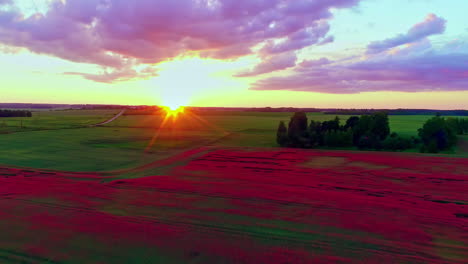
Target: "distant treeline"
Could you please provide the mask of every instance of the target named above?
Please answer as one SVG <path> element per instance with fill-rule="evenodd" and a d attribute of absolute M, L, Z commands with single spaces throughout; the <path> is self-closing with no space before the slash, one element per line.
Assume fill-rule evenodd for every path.
<path fill-rule="evenodd" d="M 324 114 L 341 115 L 370 115 L 374 113 L 381 112 L 385 112 L 390 115 L 432 115 L 455 116 L 468 116 L 468 110 L 439 110 L 417 109 L 394 109 L 386 110 L 364 109 L 338 109 L 336 110 L 331 110 L 323 111 Z"/>
<path fill-rule="evenodd" d="M 309 124 L 305 112 L 296 112 L 289 121 L 288 126 L 282 121 L 279 124 L 277 132 L 277 143 L 282 147 L 304 148 L 327 147 L 356 147 L 362 149 L 401 151 L 407 149 L 419 147 L 421 152 L 428 152 L 435 153 L 441 151 L 448 150 L 455 146 L 457 139 L 456 134 L 468 134 L 468 119 L 456 118 L 444 118 L 438 115 L 428 120 L 418 131 L 419 137 L 413 137 L 407 138 L 399 136 L 396 132 L 391 133 L 389 125 L 388 114 L 385 112 L 377 112 L 370 115 L 352 116 L 347 119 L 345 124 L 341 124 L 338 115 L 333 120 L 321 122 L 312 120 Z"/>
<path fill-rule="evenodd" d="M 155 106 L 141 106 L 137 108 L 135 108 L 127 109 L 124 115 L 154 115 L 159 114 L 162 108 Z"/>
<path fill-rule="evenodd" d="M 31 111 L 25 110 L 4 110 L 0 109 L 0 117 L 32 117 L 32 115 Z"/>
<path fill-rule="evenodd" d="M 385 112 L 390 115 L 434 115 L 439 114 L 445 116 L 468 116 L 468 110 L 443 110 L 421 109 L 392 109 L 388 110 L 384 109 L 336 109 L 314 108 L 282 107 L 186 107 L 187 110 L 191 110 L 193 112 L 225 112 L 234 111 L 257 112 L 295 112 L 318 113 L 337 115 L 370 115 L 379 112 Z M 111 105 L 89 104 L 43 104 L 21 103 L 0 103 L 0 108 L 13 109 L 60 109 L 64 110 L 69 109 L 94 109 L 98 110 L 105 109 L 116 109 L 139 110 L 147 110 L 153 108 L 159 108 L 158 106 L 148 105 Z"/>
<path fill-rule="evenodd" d="M 0 103 L 0 108 L 15 109 L 46 109 L 65 108 L 69 107 L 72 105 L 64 104 L 42 104 L 22 103 Z"/>

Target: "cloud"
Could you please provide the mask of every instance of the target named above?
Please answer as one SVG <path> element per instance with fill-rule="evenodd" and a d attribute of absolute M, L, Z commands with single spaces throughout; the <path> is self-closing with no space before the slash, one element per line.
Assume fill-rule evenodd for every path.
<path fill-rule="evenodd" d="M 435 50 L 426 38 L 419 42 L 408 44 L 403 47 L 395 48 L 385 52 L 373 55 L 364 55 L 357 58 L 353 57 L 339 61 L 331 61 L 325 58 L 313 61 L 305 61 L 295 66 L 293 74 L 283 77 L 273 77 L 257 81 L 250 89 L 257 90 L 278 90 L 301 91 L 342 94 L 382 91 L 420 92 L 425 91 L 468 91 L 468 51 L 464 47 L 464 42 L 448 43 L 445 47 Z"/>
<path fill-rule="evenodd" d="M 259 64 L 255 66 L 252 70 L 240 73 L 234 76 L 237 77 L 248 77 L 268 73 L 293 67 L 296 65 L 297 55 L 293 52 L 289 52 L 287 53 L 282 53 L 277 55 L 273 55 L 266 58 Z"/>
<path fill-rule="evenodd" d="M 249 55 L 258 55 L 267 58 L 276 54 L 298 50 L 311 45 L 320 45 L 332 41 L 332 37 L 326 35 L 329 30 L 328 20 L 332 18 L 331 9 L 353 7 L 360 0 L 331 0 L 327 1 L 299 0 L 289 2 L 285 0 L 186 0 L 171 1 L 163 0 L 135 0 L 131 1 L 113 0 L 69 0 L 65 1 L 53 0 L 45 14 L 24 15 L 18 8 L 0 9 L 0 44 L 25 48 L 35 53 L 48 55 L 79 63 L 93 64 L 109 68 L 109 72 L 116 72 L 143 64 L 155 64 L 187 54 L 198 54 L 203 57 L 222 59 L 234 59 Z M 265 46 L 261 54 L 251 49 L 258 46 Z M 0 0 L 3 5 L 12 1 Z M 82 74 L 90 79 L 98 79 L 88 75 Z"/>
<path fill-rule="evenodd" d="M 127 68 L 115 70 L 110 72 L 106 70 L 98 74 L 83 73 L 77 72 L 64 72 L 65 75 L 73 75 L 80 76 L 86 79 L 97 82 L 106 83 L 110 83 L 126 81 L 140 79 L 147 79 L 153 77 L 158 76 L 157 70 L 150 67 L 148 67 L 140 71 L 137 71 L 131 68 Z"/>
<path fill-rule="evenodd" d="M 437 16 L 437 15 L 431 13 L 427 15 L 424 21 L 419 23 L 415 25 L 406 33 L 397 35 L 397 36 L 380 41 L 371 42 L 367 48 L 367 53 L 369 54 L 382 52 L 389 49 L 406 44 L 410 43 L 417 42 L 429 36 L 437 34 L 441 34 L 445 32 L 446 24 L 446 20 Z"/>
<path fill-rule="evenodd" d="M 316 67 L 326 65 L 331 63 L 333 62 L 323 56 L 322 58 L 315 60 L 306 60 L 302 61 L 299 65 L 300 66 L 298 70 Z"/>
<path fill-rule="evenodd" d="M 329 24 L 325 21 L 321 20 L 316 22 L 310 27 L 296 32 L 289 35 L 287 39 L 279 43 L 274 43 L 271 41 L 262 48 L 260 52 L 263 54 L 272 54 L 286 52 L 301 49 L 305 47 L 317 44 L 323 44 L 331 41 L 330 37 L 325 37 L 330 28 Z"/>
<path fill-rule="evenodd" d="M 0 0 L 0 5 L 9 5 L 13 4 L 12 0 Z"/>
<path fill-rule="evenodd" d="M 317 43 L 317 45 L 321 45 L 319 46 L 325 45 L 329 43 L 335 42 L 333 41 L 335 40 L 334 36 L 329 36 L 325 38 L 324 38 Z"/>

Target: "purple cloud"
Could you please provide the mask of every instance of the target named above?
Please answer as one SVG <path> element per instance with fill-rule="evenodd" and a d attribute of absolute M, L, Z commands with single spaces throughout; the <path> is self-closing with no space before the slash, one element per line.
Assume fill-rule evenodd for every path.
<path fill-rule="evenodd" d="M 333 62 L 324 57 L 321 58 L 316 60 L 307 60 L 303 61 L 299 64 L 299 68 L 295 70 L 301 71 L 299 70 L 303 69 L 312 68 L 314 67 L 326 65 L 331 63 Z"/>
<path fill-rule="evenodd" d="M 325 35 L 329 32 L 328 20 L 332 18 L 331 9 L 352 7 L 361 0 L 331 0 L 327 1 L 299 0 L 289 2 L 284 0 L 180 0 L 176 1 L 158 0 L 136 0 L 132 1 L 110 0 L 67 0 L 69 1 L 52 1 L 46 14 L 36 14 L 26 17 L 15 8 L 8 10 L 0 10 L 0 44 L 25 48 L 35 53 L 53 56 L 74 62 L 94 64 L 109 68 L 109 72 L 116 72 L 142 64 L 159 63 L 187 53 L 197 53 L 204 57 L 223 59 L 234 59 L 248 55 L 260 55 L 267 58 L 275 54 L 296 51 L 308 46 L 324 44 L 333 40 Z M 260 54 L 250 49 L 258 46 L 265 46 Z M 285 40 L 276 45 L 272 40 Z M 4 4 L 12 1 L 0 0 Z"/>
<path fill-rule="evenodd" d="M 327 22 L 323 21 L 318 21 L 310 27 L 296 32 L 289 35 L 287 39 L 277 44 L 275 44 L 271 41 L 261 49 L 261 53 L 266 54 L 272 54 L 286 52 L 301 49 L 305 47 L 317 44 L 323 44 L 331 41 L 330 37 L 325 37 L 330 28 Z"/>
<path fill-rule="evenodd" d="M 261 63 L 255 66 L 252 70 L 237 74 L 236 77 L 246 77 L 253 76 L 285 69 L 296 66 L 297 55 L 293 52 L 288 52 L 286 53 L 282 53 L 277 55 L 273 55 L 269 57 L 264 59 Z"/>
<path fill-rule="evenodd" d="M 468 50 L 464 49 L 464 42 L 452 42 L 442 49 L 437 50 L 432 47 L 426 38 L 421 41 L 387 53 L 382 53 L 372 56 L 351 57 L 340 61 L 331 61 L 324 58 L 313 61 L 304 61 L 294 68 L 294 73 L 285 77 L 273 77 L 257 81 L 250 89 L 256 90 L 278 90 L 303 91 L 342 94 L 382 91 L 397 91 L 410 92 L 433 91 L 468 91 Z M 455 51 L 453 47 L 459 47 Z"/>
<path fill-rule="evenodd" d="M 431 35 L 440 34 L 445 33 L 446 24 L 446 20 L 435 15 L 431 13 L 427 15 L 424 21 L 417 24 L 412 27 L 408 32 L 404 34 L 400 34 L 394 37 L 386 39 L 382 41 L 378 41 L 372 42 L 368 45 L 367 50 L 368 54 L 378 53 L 401 45 L 417 42 Z"/>
<path fill-rule="evenodd" d="M 0 0 L 0 5 L 9 5 L 13 3 L 12 0 Z"/>
<path fill-rule="evenodd" d="M 74 75 L 83 77 L 83 78 L 97 82 L 106 83 L 110 83 L 140 79 L 147 79 L 153 77 L 158 76 L 157 70 L 150 67 L 148 67 L 140 71 L 137 71 L 131 68 L 118 69 L 110 72 L 105 70 L 99 74 L 95 74 L 75 72 L 64 72 L 64 74 L 69 75 Z"/>
<path fill-rule="evenodd" d="M 250 89 L 257 90 L 284 90 L 344 94 L 381 91 L 399 91 L 410 92 L 433 91 L 463 91 L 468 90 L 468 46 L 466 41 L 456 39 L 448 43 L 444 47 L 435 50 L 427 36 L 444 32 L 446 21 L 433 14 L 429 14 L 424 21 L 415 25 L 406 33 L 393 38 L 371 43 L 368 47 L 367 54 L 360 56 L 353 56 L 340 60 L 333 61 L 323 58 L 316 60 L 307 60 L 300 63 L 293 69 L 294 73 L 290 75 L 281 77 L 273 77 L 257 81 Z"/>

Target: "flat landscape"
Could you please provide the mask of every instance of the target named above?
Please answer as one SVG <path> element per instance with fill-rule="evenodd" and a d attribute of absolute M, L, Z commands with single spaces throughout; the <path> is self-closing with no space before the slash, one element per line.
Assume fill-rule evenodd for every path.
<path fill-rule="evenodd" d="M 164 115 L 124 115 L 109 123 L 98 127 L 91 125 L 103 122 L 118 114 L 120 110 L 64 110 L 34 112 L 33 118 L 0 118 L 0 164 L 48 169 L 74 171 L 109 171 L 134 167 L 158 160 L 198 146 L 241 147 L 259 147 L 276 148 L 276 129 L 280 121 L 289 122 L 292 113 L 276 113 L 223 111 L 183 115 L 175 122 L 169 121 L 163 125 Z M 391 130 L 405 136 L 417 136 L 417 130 L 430 116 L 421 115 L 417 116 L 389 116 Z M 336 115 L 326 115 L 319 113 L 309 113 L 309 119 L 320 121 L 332 120 Z M 468 152 L 461 141 L 458 148 L 448 155 L 456 157 L 468 157 Z M 350 116 L 339 116 L 343 123 Z M 146 149 L 154 137 L 154 144 Z M 415 149 L 409 152 L 419 152 Z"/>
<path fill-rule="evenodd" d="M 336 264 L 468 264 L 468 55 L 467 0 L 138 0 L 0 0 L 0 245 L 0 264 Z"/>
<path fill-rule="evenodd" d="M 468 167 L 465 159 L 432 157 L 403 154 L 312 150 L 237 148 L 226 149 L 202 147 L 152 165 L 171 167 L 164 174 L 133 179 L 112 180 L 112 176 L 100 173 L 72 173 L 26 169 L 0 168 L 0 215 L 2 230 L 0 237 L 0 258 L 3 263 L 464 263 L 467 258 L 468 198 L 466 194 Z"/>
<path fill-rule="evenodd" d="M 275 134 L 278 121 L 288 121 L 291 113 L 240 112 L 181 115 L 175 122 L 156 115 L 123 115 L 109 123 L 99 126 L 93 125 L 112 119 L 120 110 L 74 110 L 70 111 L 43 111 L 31 118 L 5 118 L 0 137 L 0 220 L 2 228 L 0 235 L 0 263 L 466 263 L 468 238 L 468 167 L 463 139 L 454 153 L 432 155 L 413 153 L 368 152 L 353 150 L 304 150 L 276 147 Z M 391 129 L 405 135 L 417 135 L 417 129 L 431 116 L 390 116 Z M 331 120 L 334 116 L 313 113 L 308 117 L 315 120 Z"/>

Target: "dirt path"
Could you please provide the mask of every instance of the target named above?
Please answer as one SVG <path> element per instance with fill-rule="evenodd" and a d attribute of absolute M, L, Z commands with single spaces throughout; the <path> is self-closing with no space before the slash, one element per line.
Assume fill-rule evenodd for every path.
<path fill-rule="evenodd" d="M 91 125 L 93 127 L 97 126 L 101 126 L 109 123 L 112 122 L 118 118 L 123 114 L 124 114 L 126 110 L 124 108 L 123 110 L 113 117 L 107 120 L 100 123 L 95 124 Z"/>
<path fill-rule="evenodd" d="M 204 153 L 220 148 L 213 145 L 233 134 L 234 133 L 230 132 L 218 138 L 208 142 L 204 142 L 201 144 L 192 148 L 186 149 L 179 152 L 169 157 L 162 159 L 155 160 L 155 161 L 140 165 L 135 167 L 117 170 L 107 171 L 102 174 L 115 176 L 124 175 L 130 173 L 139 173 L 156 168 L 168 167 L 174 164 L 182 162 L 186 162 Z"/>

